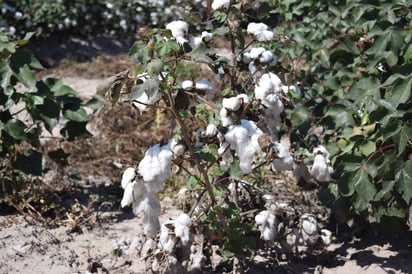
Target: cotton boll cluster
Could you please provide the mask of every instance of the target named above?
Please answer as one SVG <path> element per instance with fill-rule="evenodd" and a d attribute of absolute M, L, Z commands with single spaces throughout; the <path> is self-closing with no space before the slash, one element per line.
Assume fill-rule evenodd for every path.
<path fill-rule="evenodd" d="M 240 168 L 243 174 L 249 173 L 252 169 L 252 163 L 257 152 L 261 151 L 258 141 L 258 139 L 263 133 L 256 125 L 253 121 L 245 120 L 241 120 L 241 125 L 233 125 L 228 128 L 228 131 L 225 135 L 225 141 L 229 144 L 231 149 L 235 151 L 240 161 Z"/>
<path fill-rule="evenodd" d="M 225 97 L 222 101 L 222 107 L 220 111 L 220 113 L 221 123 L 223 127 L 227 127 L 234 124 L 239 118 L 239 110 L 243 109 L 245 105 L 249 104 L 249 97 L 245 94 L 240 94 L 234 97 L 226 98 Z"/>
<path fill-rule="evenodd" d="M 287 148 L 282 144 L 278 142 L 274 142 L 274 146 L 276 153 L 276 158 L 273 159 L 272 164 L 273 168 L 278 171 L 280 171 L 291 170 L 293 167 L 294 161 Z"/>
<path fill-rule="evenodd" d="M 163 189 L 163 183 L 171 174 L 170 164 L 173 154 L 169 145 L 161 146 L 158 144 L 146 150 L 145 156 L 140 163 L 137 169 L 130 167 L 125 170 L 122 176 L 121 184 L 124 191 L 123 197 L 121 203 L 122 207 L 132 204 L 133 211 L 136 215 L 143 213 L 144 232 L 147 237 L 155 237 L 156 234 L 160 227 L 159 219 L 158 218 L 160 214 L 160 204 L 155 194 Z"/>
<path fill-rule="evenodd" d="M 248 33 L 254 36 L 256 40 L 261 42 L 265 41 L 269 41 L 272 40 L 274 35 L 273 32 L 268 30 L 268 26 L 266 24 L 262 23 L 256 23 L 252 22 L 251 24 L 250 22 L 247 28 L 247 33 Z"/>
<path fill-rule="evenodd" d="M 188 27 L 189 27 L 187 23 L 183 21 L 179 20 L 175 21 L 168 23 L 165 28 L 171 30 L 173 36 L 179 44 L 182 44 L 189 41 L 186 38 L 186 36 L 188 32 Z"/>
<path fill-rule="evenodd" d="M 189 43 L 192 47 L 196 47 L 203 43 L 208 43 L 212 40 L 213 36 L 213 34 L 209 32 L 205 31 L 203 31 L 200 36 L 192 37 L 189 39 Z"/>
<path fill-rule="evenodd" d="M 315 148 L 313 152 L 314 156 L 315 154 L 314 162 L 311 169 L 310 173 L 317 181 L 322 182 L 326 182 L 331 180 L 331 174 L 333 173 L 333 169 L 331 165 L 330 166 L 330 161 L 329 159 L 330 155 L 328 151 L 322 146 L 318 146 L 320 147 Z"/>
<path fill-rule="evenodd" d="M 214 10 L 224 9 L 228 9 L 230 5 L 230 0 L 214 0 L 212 3 L 211 8 Z"/>

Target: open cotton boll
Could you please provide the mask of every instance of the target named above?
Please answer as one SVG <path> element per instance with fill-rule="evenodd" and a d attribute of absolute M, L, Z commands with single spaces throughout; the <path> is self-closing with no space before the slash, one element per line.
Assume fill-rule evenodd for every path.
<path fill-rule="evenodd" d="M 202 40 L 207 43 L 208 42 L 210 42 L 212 40 L 213 36 L 213 34 L 209 32 L 205 31 L 203 31 L 201 35 Z"/>
<path fill-rule="evenodd" d="M 266 51 L 266 49 L 262 47 L 258 47 L 256 48 L 252 48 L 249 53 L 250 54 L 250 58 L 254 60 L 255 60 L 259 59 L 262 54 Z"/>
<path fill-rule="evenodd" d="M 322 240 L 322 242 L 326 245 L 330 245 L 330 244 L 332 240 L 331 237 L 332 239 L 332 232 L 326 229 L 321 229 L 320 232 L 320 236 Z"/>
<path fill-rule="evenodd" d="M 186 22 L 179 20 L 175 21 L 173 21 L 169 23 L 166 25 L 166 29 L 167 29 L 171 30 L 173 37 L 177 38 L 178 37 L 184 37 L 184 36 L 188 31 L 188 25 Z"/>
<path fill-rule="evenodd" d="M 160 224 L 158 216 L 154 215 L 145 215 L 143 219 L 143 223 L 144 233 L 147 237 L 154 238 L 157 234 L 160 228 Z"/>
<path fill-rule="evenodd" d="M 252 60 L 251 55 L 250 57 L 250 52 L 245 52 L 241 53 L 238 57 L 237 59 L 240 63 L 240 61 L 245 64 L 249 64 Z"/>
<path fill-rule="evenodd" d="M 235 150 L 236 153 L 239 158 L 240 162 L 239 166 L 243 174 L 249 173 L 252 169 L 251 165 L 256 153 L 261 150 L 258 141 L 258 137 L 262 135 L 263 133 L 256 125 L 253 121 L 241 120 L 241 125 L 230 126 L 228 131 L 225 135 L 226 142 L 230 144 L 231 149 Z"/>
<path fill-rule="evenodd" d="M 271 63 L 274 57 L 273 53 L 269 51 L 264 51 L 259 57 L 259 62 L 264 64 L 267 63 Z"/>
<path fill-rule="evenodd" d="M 218 135 L 219 131 L 216 125 L 212 124 L 209 124 L 206 128 L 206 134 L 205 132 L 206 137 L 212 138 Z"/>
<path fill-rule="evenodd" d="M 223 127 L 227 127 L 233 124 L 234 123 L 233 119 L 230 114 L 228 110 L 226 108 L 222 107 L 220 111 L 220 117 L 221 123 Z"/>
<path fill-rule="evenodd" d="M 272 163 L 274 168 L 278 171 L 292 170 L 294 162 L 293 159 L 288 150 L 285 146 L 278 142 L 274 142 L 274 146 L 277 153 L 277 158 L 274 159 Z"/>
<path fill-rule="evenodd" d="M 121 185 L 124 190 L 128 184 L 132 182 L 135 178 L 136 176 L 136 172 L 135 168 L 131 167 L 129 167 L 123 172 L 121 181 Z"/>
<path fill-rule="evenodd" d="M 255 221 L 258 226 L 260 230 L 261 236 L 265 241 L 273 241 L 275 238 L 277 234 L 277 223 L 276 216 L 271 213 L 270 211 L 266 210 L 259 212 L 255 217 Z"/>
<path fill-rule="evenodd" d="M 243 104 L 249 104 L 250 100 L 248 95 L 243 93 L 238 95 L 237 94 L 237 98 L 241 99 L 243 102 Z"/>
<path fill-rule="evenodd" d="M 333 173 L 333 169 L 327 162 L 326 158 L 322 155 L 319 154 L 315 156 L 313 165 L 310 172 L 311 174 L 317 181 L 322 182 L 326 182 L 331 180 L 331 173 Z"/>
<path fill-rule="evenodd" d="M 181 84 L 180 82 L 180 86 L 179 84 L 180 88 L 184 89 L 188 90 L 186 89 L 190 89 L 194 87 L 193 83 L 194 82 L 190 80 L 187 80 L 183 81 Z"/>
<path fill-rule="evenodd" d="M 223 98 L 222 103 L 223 107 L 230 111 L 234 112 L 239 110 L 242 104 L 242 101 L 237 97 L 232 97 L 228 98 Z"/>
<path fill-rule="evenodd" d="M 301 218 L 302 220 L 302 231 L 309 235 L 313 235 L 317 233 L 318 232 L 317 223 L 316 217 L 312 214 L 303 214 Z"/>
<path fill-rule="evenodd" d="M 121 206 L 122 208 L 133 203 L 134 199 L 133 192 L 135 181 L 134 183 L 130 183 L 124 188 L 124 192 L 123 197 L 121 201 Z"/>
<path fill-rule="evenodd" d="M 230 5 L 230 0 L 214 0 L 212 3 L 211 7 L 213 10 L 224 9 L 228 9 Z"/>
<path fill-rule="evenodd" d="M 247 29 L 247 33 L 255 35 L 255 34 L 268 29 L 268 27 L 267 25 L 263 23 L 258 23 L 252 22 L 248 24 Z"/>
<path fill-rule="evenodd" d="M 139 110 L 141 112 L 139 113 L 143 113 L 147 109 L 148 105 L 152 105 L 154 104 L 161 99 L 162 96 L 160 92 L 156 91 L 154 93 L 149 96 L 148 96 L 146 92 L 144 92 L 137 98 L 133 100 L 132 101 L 132 106 Z"/>
<path fill-rule="evenodd" d="M 314 149 L 315 158 L 310 172 L 311 174 L 317 181 L 322 182 L 326 182 L 331 180 L 331 174 L 333 173 L 333 169 L 330 164 L 330 159 L 329 161 L 330 154 L 326 149 L 326 148 L 322 146 L 318 146 L 318 147 Z"/>
<path fill-rule="evenodd" d="M 172 159 L 173 155 L 168 145 L 160 146 L 160 144 L 156 144 L 156 145 L 150 148 L 145 152 L 145 156 L 139 164 L 138 169 L 139 174 L 142 176 L 145 182 L 149 182 L 153 180 L 164 180 L 168 178 L 171 174 L 170 163 Z"/>
<path fill-rule="evenodd" d="M 273 39 L 274 35 L 272 31 L 264 30 L 265 31 L 257 32 L 255 35 L 256 40 L 260 42 L 269 41 Z"/>
<path fill-rule="evenodd" d="M 203 41 L 202 37 L 192 37 L 189 39 L 189 43 L 192 47 L 196 47 L 200 45 Z"/>
<path fill-rule="evenodd" d="M 292 91 L 295 94 L 300 97 L 302 96 L 302 93 L 298 86 L 295 85 L 291 86 L 282 85 L 282 90 L 285 95 L 290 94 L 288 93 Z"/>
<path fill-rule="evenodd" d="M 168 143 L 169 146 L 174 155 L 178 156 L 182 156 L 184 153 L 186 149 L 186 146 L 184 144 L 177 141 L 173 138 L 171 138 Z"/>
<path fill-rule="evenodd" d="M 233 157 L 231 150 L 229 148 L 230 145 L 226 142 L 222 142 L 224 143 L 221 143 L 219 148 L 218 149 L 218 154 L 221 158 L 220 165 L 221 168 L 225 170 L 229 169 L 234 160 Z"/>
<path fill-rule="evenodd" d="M 146 215 L 160 216 L 160 203 L 156 197 L 152 194 L 148 192 L 146 192 L 140 201 L 133 203 L 133 211 L 135 215 L 137 215 L 142 212 Z"/>

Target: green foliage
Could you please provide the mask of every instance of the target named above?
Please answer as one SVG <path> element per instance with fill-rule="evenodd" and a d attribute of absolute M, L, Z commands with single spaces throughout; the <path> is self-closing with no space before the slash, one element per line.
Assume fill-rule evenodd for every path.
<path fill-rule="evenodd" d="M 332 161 L 336 171 L 334 175 L 338 188 L 332 187 L 333 183 L 326 185 L 322 197 L 327 205 L 334 211 L 345 212 L 345 220 L 349 221 L 355 216 L 360 216 L 378 224 L 383 217 L 395 217 L 406 221 L 411 203 L 410 157 L 412 152 L 411 86 L 412 82 L 411 44 L 412 28 L 411 4 L 407 1 L 310 1 L 274 1 L 276 14 L 285 20 L 285 26 L 277 31 L 287 37 L 289 47 L 275 47 L 284 60 L 301 60 L 307 68 L 288 66 L 288 70 L 306 85 L 305 94 L 306 102 L 303 108 L 310 114 L 307 119 L 299 119 L 299 124 L 294 125 L 297 140 L 305 140 L 309 138 L 298 129 L 307 124 L 323 129 L 322 139 L 318 142 L 326 142 L 333 153 Z M 298 145 L 306 147 L 310 145 L 307 141 Z M 342 208 L 342 202 L 350 206 Z"/>
<path fill-rule="evenodd" d="M 1 184 L 0 201 L 8 201 L 8 195 L 13 196 L 17 190 L 24 188 L 24 178 L 28 175 L 41 176 L 45 168 L 45 158 L 40 149 L 40 140 L 44 135 L 45 130 L 51 134 L 59 123 L 63 126 L 61 133 L 64 139 L 71 140 L 90 135 L 86 129 L 86 124 L 89 118 L 83 107 L 83 103 L 79 98 L 75 97 L 76 91 L 63 84 L 61 80 L 49 77 L 36 80 L 32 71 L 36 69 L 42 69 L 41 65 L 33 55 L 21 46 L 26 44 L 32 33 L 26 35 L 26 39 L 15 41 L 11 40 L 6 32 L 0 31 L 0 51 L 2 57 L 0 61 L 0 175 Z M 61 162 L 67 154 L 58 153 Z M 18 180 L 22 184 L 16 183 Z"/>
<path fill-rule="evenodd" d="M 13 34 L 19 37 L 27 32 L 35 32 L 39 36 L 48 36 L 58 32 L 68 32 L 80 35 L 87 35 L 106 34 L 118 37 L 123 37 L 135 35 L 137 29 L 143 26 L 153 26 L 162 25 L 181 12 L 178 8 L 188 3 L 193 4 L 193 1 L 177 1 L 172 0 L 160 1 L 136 0 L 105 1 L 101 0 L 52 0 L 48 1 L 38 0 L 5 0 L 0 2 L 2 17 L 0 21 L 0 27 Z"/>

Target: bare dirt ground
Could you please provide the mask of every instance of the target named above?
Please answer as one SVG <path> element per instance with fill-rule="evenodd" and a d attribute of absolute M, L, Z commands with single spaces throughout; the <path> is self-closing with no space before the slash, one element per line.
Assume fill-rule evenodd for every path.
<path fill-rule="evenodd" d="M 129 106 L 123 106 L 105 109 L 99 116 L 95 116 L 91 124 L 92 137 L 71 143 L 47 141 L 44 146 L 45 153 L 61 147 L 69 155 L 67 164 L 51 162 L 48 172 L 41 183 L 48 190 L 38 204 L 43 212 L 33 209 L 19 213 L 9 208 L 1 209 L 0 220 L 0 273 L 151 273 L 136 255 L 136 251 L 132 249 L 118 258 L 113 252 L 115 243 L 131 246 L 133 238 L 142 232 L 140 218 L 133 215 L 130 209 L 120 209 L 120 202 L 122 192 L 120 186 L 120 176 L 125 167 L 137 164 L 146 148 L 161 141 L 165 136 L 152 135 L 153 127 L 167 135 L 168 124 L 157 124 L 149 115 L 140 118 Z M 366 233 L 361 238 L 345 237 L 345 241 L 335 239 L 325 252 L 312 255 L 292 256 L 261 252 L 251 259 L 245 269 L 245 273 L 397 273 L 412 273 L 412 232 L 410 231 L 400 238 Z M 97 50 L 97 53 L 90 54 L 83 48 L 87 60 L 79 62 L 69 58 L 61 58 L 49 69 L 40 73 L 38 77 L 50 74 L 62 78 L 64 82 L 80 92 L 82 98 L 90 98 L 103 78 L 128 68 L 130 64 L 126 55 L 119 48 L 109 53 Z M 161 222 L 170 217 L 177 217 L 181 211 L 174 203 L 175 197 L 171 190 L 179 187 L 175 185 L 169 185 L 163 196 Z M 53 64 L 53 54 L 49 52 L 46 58 Z M 218 267 L 213 273 L 223 273 Z"/>

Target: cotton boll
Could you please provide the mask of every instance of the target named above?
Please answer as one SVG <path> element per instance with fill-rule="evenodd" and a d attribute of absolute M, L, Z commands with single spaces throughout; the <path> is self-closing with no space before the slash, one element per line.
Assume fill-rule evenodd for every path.
<path fill-rule="evenodd" d="M 277 158 L 274 159 L 272 163 L 274 168 L 278 171 L 281 171 L 290 170 L 293 168 L 293 164 L 294 164 L 293 158 L 290 154 L 287 148 L 281 144 L 275 141 L 274 146 L 277 153 Z"/>
<path fill-rule="evenodd" d="M 234 123 L 233 118 L 229 113 L 229 112 L 226 108 L 222 107 L 220 111 L 220 117 L 221 123 L 223 127 L 227 127 L 233 124 Z"/>
<path fill-rule="evenodd" d="M 318 181 L 321 182 L 326 182 L 331 180 L 331 175 L 333 172 L 333 168 L 330 166 L 329 153 L 323 146 L 320 146 L 316 148 L 315 147 L 314 152 L 315 156 L 313 165 L 312 166 L 310 174 Z"/>
<path fill-rule="evenodd" d="M 229 148 L 230 145 L 227 143 L 225 142 L 221 144 L 218 150 L 218 155 L 221 157 L 220 166 L 223 170 L 225 170 L 229 169 L 234 160 L 233 157 L 231 150 Z"/>
<path fill-rule="evenodd" d="M 161 99 L 161 95 L 162 96 L 160 92 L 157 91 L 153 93 L 150 97 L 144 92 L 137 98 L 133 100 L 132 101 L 132 106 L 140 111 L 140 113 L 142 113 L 147 110 L 148 105 L 152 105 L 154 104 Z"/>
<path fill-rule="evenodd" d="M 186 22 L 179 20 L 177 21 L 173 21 L 169 23 L 166 25 L 166 29 L 167 29 L 171 30 L 173 37 L 177 38 L 178 37 L 183 37 L 188 31 L 188 25 Z"/>
<path fill-rule="evenodd" d="M 258 137 L 264 133 L 256 126 L 256 125 L 253 121 L 241 120 L 241 125 L 234 126 L 230 126 L 228 131 L 225 135 L 225 141 L 231 145 L 231 149 L 235 150 L 239 158 L 240 162 L 240 168 L 243 174 L 249 173 L 251 170 L 251 165 L 255 155 L 260 149 L 258 141 Z"/>
<path fill-rule="evenodd" d="M 240 61 L 245 64 L 247 64 L 251 63 L 252 59 L 250 55 L 250 52 L 243 52 L 239 57 L 239 61 Z"/>
<path fill-rule="evenodd" d="M 211 7 L 213 10 L 224 9 L 228 9 L 230 5 L 230 0 L 214 0 L 212 3 Z"/>
<path fill-rule="evenodd" d="M 160 203 L 154 195 L 147 192 L 139 202 L 135 202 L 133 205 L 133 211 L 135 215 L 137 215 L 142 212 L 146 215 L 159 216 L 160 214 Z"/>
<path fill-rule="evenodd" d="M 266 49 L 262 47 L 257 47 L 259 48 L 253 48 L 251 49 L 249 55 L 250 53 L 250 58 L 254 60 L 258 60 L 262 54 L 266 51 Z"/>
<path fill-rule="evenodd" d="M 216 125 L 212 124 L 209 124 L 206 129 L 206 134 L 205 132 L 206 137 L 211 138 L 212 138 L 218 135 L 219 131 Z"/>
<path fill-rule="evenodd" d="M 261 42 L 268 41 L 272 40 L 274 36 L 273 32 L 272 31 L 264 30 L 266 31 L 262 31 L 255 34 L 256 40 Z"/>
<path fill-rule="evenodd" d="M 318 231 L 317 226 L 317 222 L 316 217 L 312 214 L 303 214 L 301 218 L 302 220 L 302 226 L 303 232 L 304 232 L 309 235 L 312 235 L 317 234 Z"/>
<path fill-rule="evenodd" d="M 168 143 L 169 146 L 174 155 L 178 156 L 182 156 L 184 153 L 186 149 L 186 146 L 182 143 L 177 141 L 173 138 L 171 138 Z"/>
<path fill-rule="evenodd" d="M 243 102 L 243 104 L 249 104 L 250 100 L 248 95 L 243 93 L 238 95 L 237 94 L 237 98 L 241 99 Z"/>
<path fill-rule="evenodd" d="M 223 107 L 230 111 L 234 112 L 240 109 L 242 102 L 239 98 L 235 97 L 232 97 L 228 98 L 223 98 L 222 103 Z"/>
<path fill-rule="evenodd" d="M 149 215 L 145 215 L 143 219 L 144 233 L 147 237 L 154 238 L 157 234 L 160 228 L 160 225 L 158 216 Z"/>
<path fill-rule="evenodd" d="M 277 223 L 276 216 L 266 210 L 259 212 L 255 217 L 255 221 L 259 228 L 261 233 L 261 238 L 262 238 L 267 241 L 273 241 L 275 238 L 277 234 Z"/>
<path fill-rule="evenodd" d="M 213 34 L 209 32 L 205 31 L 203 31 L 201 35 L 203 41 L 206 42 L 206 43 L 211 41 L 213 37 Z"/>
<path fill-rule="evenodd" d="M 123 189 L 125 189 L 127 185 L 133 181 L 136 176 L 136 172 L 135 168 L 131 167 L 130 167 L 126 169 L 122 175 L 121 185 Z"/>
<path fill-rule="evenodd" d="M 177 222 L 175 222 L 175 230 L 174 230 L 176 237 L 180 238 L 181 241 L 183 245 L 187 245 L 189 243 L 190 239 L 190 235 L 189 228 L 185 225 L 181 224 Z"/>
<path fill-rule="evenodd" d="M 183 225 L 188 227 L 189 226 L 191 225 L 191 219 L 187 214 L 183 213 L 184 214 L 179 215 L 177 219 L 175 220 L 178 222 Z"/>
<path fill-rule="evenodd" d="M 264 64 L 266 63 L 268 63 L 272 62 L 272 61 L 274 57 L 273 53 L 269 51 L 264 51 L 259 57 L 259 62 Z"/>
<path fill-rule="evenodd" d="M 121 206 L 122 208 L 128 205 L 133 203 L 134 199 L 133 195 L 134 183 L 130 183 L 123 189 L 125 189 L 124 192 L 123 197 L 121 202 Z"/>
<path fill-rule="evenodd" d="M 268 29 L 268 26 L 266 24 L 262 23 L 257 23 L 251 22 L 253 23 L 249 23 L 247 27 L 247 33 L 252 34 L 254 34 L 253 35 L 262 31 L 264 31 Z"/>
<path fill-rule="evenodd" d="M 145 182 L 156 181 L 163 181 L 168 178 L 171 174 L 170 164 L 173 154 L 169 146 L 160 146 L 160 143 L 146 150 L 145 156 L 139 164 L 138 169 L 139 174 L 142 176 Z"/>
<path fill-rule="evenodd" d="M 332 232 L 326 229 L 321 229 L 320 234 L 321 239 L 324 244 L 326 245 L 330 245 L 331 242 Z"/>
<path fill-rule="evenodd" d="M 203 41 L 202 37 L 192 37 L 189 39 L 189 43 L 192 47 L 196 47 L 200 45 Z"/>
<path fill-rule="evenodd" d="M 194 82 L 190 80 L 186 80 L 179 84 L 180 88 L 187 90 L 190 89 L 194 87 L 193 83 Z"/>

